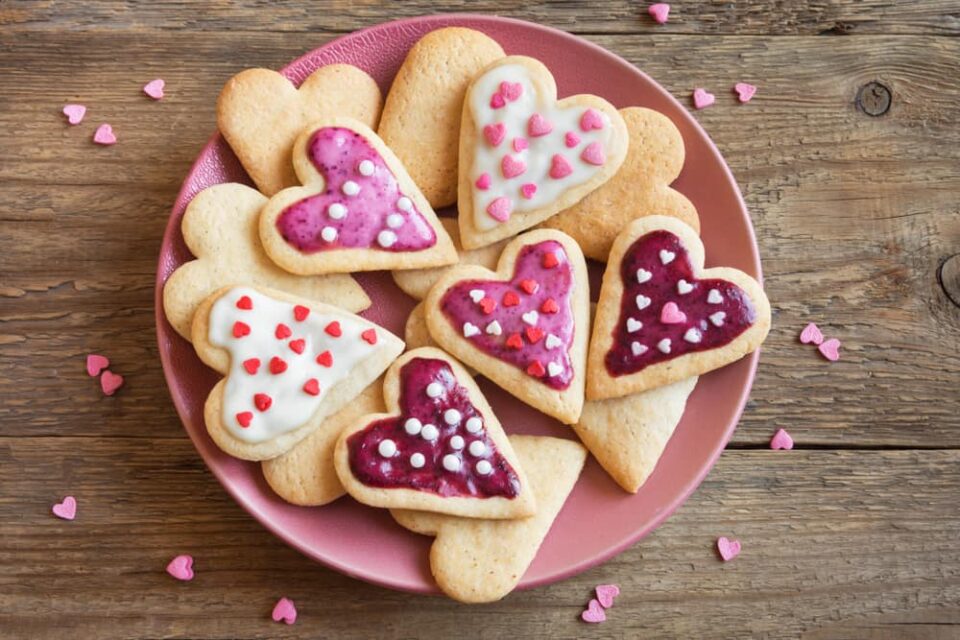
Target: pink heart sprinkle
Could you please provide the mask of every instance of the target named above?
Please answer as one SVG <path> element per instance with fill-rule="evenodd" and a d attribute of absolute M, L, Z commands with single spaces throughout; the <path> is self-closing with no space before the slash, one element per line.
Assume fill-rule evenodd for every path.
<path fill-rule="evenodd" d="M 489 144 L 494 147 L 498 146 L 504 138 L 506 132 L 504 123 L 497 123 L 495 124 L 491 124 L 484 126 L 483 131 L 484 136 Z"/>
<path fill-rule="evenodd" d="M 147 83 L 143 88 L 144 93 L 155 100 L 161 100 L 164 96 L 165 81 L 162 79 L 156 79 Z"/>
<path fill-rule="evenodd" d="M 100 378 L 101 387 L 104 394 L 111 397 L 124 383 L 124 379 L 123 377 L 108 370 L 104 370 Z"/>
<path fill-rule="evenodd" d="M 770 442 L 770 449 L 775 450 L 791 450 L 794 446 L 794 441 L 788 432 L 781 428 L 776 431 Z"/>
<path fill-rule="evenodd" d="M 276 604 L 271 615 L 272 620 L 276 622 L 283 622 L 289 625 L 294 624 L 297 618 L 297 611 L 293 601 L 283 596 Z"/>
<path fill-rule="evenodd" d="M 506 222 L 510 217 L 512 210 L 512 201 L 506 197 L 498 197 L 489 204 L 486 210 L 489 215 L 500 222 Z"/>
<path fill-rule="evenodd" d="M 741 550 L 741 543 L 737 540 L 731 540 L 726 537 L 722 536 L 718 538 L 716 543 L 717 549 L 724 562 L 729 561 L 738 556 Z"/>
<path fill-rule="evenodd" d="M 556 153 L 552 158 L 551 163 L 551 167 L 549 172 L 549 176 L 554 179 L 561 179 L 571 174 L 572 172 L 572 167 L 568 161 L 562 156 Z"/>
<path fill-rule="evenodd" d="M 501 164 L 501 169 L 504 177 L 508 179 L 521 175 L 526 171 L 527 167 L 526 162 L 521 159 L 513 157 L 509 155 L 505 155 L 502 159 Z"/>
<path fill-rule="evenodd" d="M 588 144 L 581 154 L 581 158 L 588 163 L 597 166 L 602 166 L 605 162 L 605 156 L 602 144 L 598 142 Z"/>
<path fill-rule="evenodd" d="M 660 321 L 665 324 L 677 324 L 685 322 L 688 318 L 684 312 L 680 311 L 677 304 L 671 301 L 667 303 L 662 307 Z"/>
<path fill-rule="evenodd" d="M 104 123 L 99 126 L 95 131 L 93 138 L 94 143 L 102 145 L 112 145 L 116 143 L 117 139 L 110 124 Z"/>
<path fill-rule="evenodd" d="M 579 136 L 573 132 L 566 132 L 564 140 L 566 148 L 572 148 L 578 145 L 580 141 Z"/>
<path fill-rule="evenodd" d="M 528 134 L 532 137 L 539 137 L 549 134 L 553 129 L 553 125 L 539 113 L 535 113 L 530 118 L 528 122 Z"/>
<path fill-rule="evenodd" d="M 531 199 L 535 194 L 538 188 L 536 184 L 532 183 L 525 183 L 520 188 L 522 196 L 526 199 Z"/>
<path fill-rule="evenodd" d="M 701 88 L 696 88 L 693 93 L 693 99 L 694 107 L 699 110 L 711 106 L 715 101 L 715 96 L 712 94 Z"/>
<path fill-rule="evenodd" d="M 182 581 L 191 581 L 194 577 L 193 565 L 194 559 L 189 555 L 183 554 L 175 557 L 169 562 L 166 568 L 166 572 L 175 579 Z"/>
<path fill-rule="evenodd" d="M 499 93 L 496 93 L 492 95 L 490 102 L 490 107 L 494 109 L 498 109 L 504 107 L 506 103 L 503 95 Z"/>
<path fill-rule="evenodd" d="M 505 82 L 500 83 L 500 92 L 506 100 L 511 102 L 517 100 L 522 95 L 523 89 L 522 84 L 518 82 L 515 83 Z"/>
<path fill-rule="evenodd" d="M 108 359 L 104 356 L 95 354 L 88 354 L 86 361 L 86 369 L 89 376 L 94 377 L 100 374 L 100 372 L 109 367 L 110 363 Z"/>
<path fill-rule="evenodd" d="M 818 346 L 818 349 L 825 358 L 832 362 L 838 361 L 840 357 L 839 350 L 841 346 L 841 342 L 838 339 L 832 338 L 827 340 Z"/>
<path fill-rule="evenodd" d="M 648 7 L 648 12 L 657 24 L 663 24 L 667 23 L 670 9 L 670 5 L 666 3 L 656 3 Z"/>
<path fill-rule="evenodd" d="M 738 96 L 739 102 L 744 103 L 749 102 L 756 92 L 758 87 L 747 83 L 735 83 L 734 89 Z"/>
<path fill-rule="evenodd" d="M 86 108 L 84 105 L 76 104 L 69 104 L 64 106 L 62 112 L 66 117 L 67 115 L 68 123 L 72 125 L 77 125 L 85 118 Z"/>
<path fill-rule="evenodd" d="M 52 512 L 56 517 L 70 521 L 75 520 L 77 505 L 76 499 L 72 496 L 66 496 L 62 502 L 54 504 L 52 508 Z"/>
<path fill-rule="evenodd" d="M 612 607 L 615 598 L 620 594 L 620 590 L 618 586 L 614 584 L 606 584 L 602 585 L 597 585 L 595 588 L 597 599 L 604 608 L 608 608 Z"/>
<path fill-rule="evenodd" d="M 588 108 L 581 117 L 580 122 L 580 127 L 582 131 L 587 132 L 594 130 L 602 130 L 604 126 L 604 122 L 600 113 L 594 109 Z"/>
<path fill-rule="evenodd" d="M 491 183 L 491 176 L 485 172 L 479 176 L 475 183 L 476 187 L 481 190 L 486 190 L 490 187 Z"/>
<path fill-rule="evenodd" d="M 812 343 L 818 345 L 822 344 L 824 337 L 821 331 L 817 325 L 813 323 L 809 323 L 802 331 L 800 335 L 800 339 L 801 343 L 806 344 Z"/>
<path fill-rule="evenodd" d="M 606 621 L 606 615 L 603 609 L 597 599 L 591 599 L 586 610 L 581 613 L 581 618 L 584 622 L 591 623 L 600 623 Z"/>
<path fill-rule="evenodd" d="M 528 141 L 524 138 L 514 138 L 512 145 L 515 152 L 520 152 L 528 148 Z"/>

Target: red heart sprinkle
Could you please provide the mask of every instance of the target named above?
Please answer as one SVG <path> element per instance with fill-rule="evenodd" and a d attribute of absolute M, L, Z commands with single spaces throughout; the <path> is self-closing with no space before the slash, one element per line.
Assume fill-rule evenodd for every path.
<path fill-rule="evenodd" d="M 544 367 L 539 360 L 535 360 L 527 367 L 526 372 L 530 375 L 536 377 L 540 377 L 544 375 L 545 371 Z"/>
<path fill-rule="evenodd" d="M 536 292 L 539 288 L 539 284 L 535 280 L 529 279 L 524 279 L 519 282 L 519 285 L 522 290 L 528 294 L 532 294 Z"/>
<path fill-rule="evenodd" d="M 480 300 L 479 304 L 484 314 L 488 315 L 493 312 L 497 305 L 496 301 L 490 297 L 486 297 Z"/>
<path fill-rule="evenodd" d="M 248 296 L 244 295 L 237 301 L 236 306 L 238 309 L 245 310 L 250 310 L 253 308 L 252 299 Z"/>
<path fill-rule="evenodd" d="M 320 394 L 320 389 L 318 379 L 312 378 L 305 383 L 303 387 L 303 391 L 310 395 L 316 396 Z"/>
<path fill-rule="evenodd" d="M 257 373 L 260 366 L 261 362 L 258 358 L 251 358 L 244 361 L 243 364 L 244 369 L 250 374 L 253 375 Z"/>
<path fill-rule="evenodd" d="M 280 340 L 285 339 L 292 335 L 292 330 L 288 326 L 283 323 L 279 323 L 276 327 L 275 332 L 275 337 Z"/>
<path fill-rule="evenodd" d="M 310 312 L 309 308 L 302 305 L 296 305 L 294 308 L 294 316 L 297 321 L 302 321 L 307 318 Z"/>
<path fill-rule="evenodd" d="M 377 335 L 375 329 L 370 328 L 361 333 L 361 337 L 367 342 L 372 345 L 377 344 Z"/>
<path fill-rule="evenodd" d="M 275 375 L 278 375 L 286 371 L 288 367 L 287 363 L 282 359 L 275 356 L 270 360 L 269 367 L 270 372 Z"/>
<path fill-rule="evenodd" d="M 514 291 L 509 291 L 505 293 L 502 303 L 504 307 L 510 307 L 518 305 L 520 301 L 518 296 Z"/>
<path fill-rule="evenodd" d="M 543 255 L 542 264 L 543 268 L 552 268 L 560 264 L 556 255 L 553 251 L 548 251 Z"/>
<path fill-rule="evenodd" d="M 325 328 L 325 332 L 329 335 L 333 337 L 341 337 L 342 333 L 341 327 L 338 321 L 333 321 L 328 324 Z"/>
<path fill-rule="evenodd" d="M 269 409 L 272 404 L 272 399 L 268 394 L 259 393 L 254 395 L 254 401 L 255 405 L 259 411 L 264 412 Z"/>
<path fill-rule="evenodd" d="M 105 369 L 109 367 L 110 363 L 109 359 L 104 356 L 96 354 L 88 354 L 86 362 L 86 369 L 89 376 L 94 377 L 100 374 Z"/>
<path fill-rule="evenodd" d="M 252 412 L 241 412 L 236 414 L 236 418 L 241 427 L 246 428 L 250 426 L 253 416 Z"/>
<path fill-rule="evenodd" d="M 124 381 L 123 377 L 108 370 L 105 370 L 101 375 L 100 380 L 102 392 L 107 396 L 111 396 L 123 385 Z"/>
<path fill-rule="evenodd" d="M 320 365 L 328 368 L 332 366 L 333 360 L 331 352 L 328 350 L 319 354 L 316 358 L 316 362 Z"/>
<path fill-rule="evenodd" d="M 530 343 L 534 344 L 543 338 L 544 334 L 543 330 L 537 327 L 527 327 L 525 330 L 526 335 Z"/>
<path fill-rule="evenodd" d="M 544 313 L 551 314 L 557 313 L 559 311 L 559 307 L 555 300 L 551 298 L 547 298 L 543 303 L 540 310 Z"/>
<path fill-rule="evenodd" d="M 507 338 L 506 343 L 507 346 L 518 350 L 522 348 L 523 344 L 521 336 L 519 333 L 513 333 Z"/>
<path fill-rule="evenodd" d="M 291 350 L 298 354 L 302 354 L 305 348 L 305 339 L 298 339 L 290 342 L 289 346 Z"/>
<path fill-rule="evenodd" d="M 242 322 L 238 321 L 234 323 L 232 331 L 234 338 L 240 338 L 249 335 L 251 330 L 249 326 Z"/>

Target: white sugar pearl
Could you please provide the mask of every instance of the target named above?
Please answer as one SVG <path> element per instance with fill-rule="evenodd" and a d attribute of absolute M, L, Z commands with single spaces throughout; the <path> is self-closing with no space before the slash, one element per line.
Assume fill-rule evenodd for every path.
<path fill-rule="evenodd" d="M 425 464 L 425 457 L 422 453 L 417 453 L 411 454 L 410 461 L 411 466 L 418 469 L 423 467 Z"/>
<path fill-rule="evenodd" d="M 387 216 L 386 221 L 387 226 L 392 229 L 396 229 L 400 227 L 404 224 L 404 219 L 402 215 L 396 213 L 392 213 Z"/>
<path fill-rule="evenodd" d="M 470 454 L 478 457 L 482 455 L 486 452 L 486 446 L 482 440 L 476 440 L 471 442 L 468 449 Z"/>
<path fill-rule="evenodd" d="M 719 304 L 723 302 L 723 297 L 717 289 L 711 289 L 708 294 L 707 298 L 707 302 L 711 304 Z"/>
<path fill-rule="evenodd" d="M 387 458 L 391 457 L 395 455 L 397 451 L 397 447 L 393 440 L 389 439 L 384 439 L 379 443 L 378 447 L 378 451 L 380 455 Z"/>
<path fill-rule="evenodd" d="M 455 450 L 461 450 L 464 448 L 465 444 L 464 438 L 458 435 L 454 435 L 449 442 L 451 448 Z"/>
<path fill-rule="evenodd" d="M 351 180 L 347 180 L 342 186 L 342 191 L 345 195 L 350 196 L 356 196 L 360 190 L 360 186 L 355 182 Z"/>
<path fill-rule="evenodd" d="M 461 465 L 461 461 L 459 457 L 453 454 L 445 454 L 442 460 L 443 467 L 448 471 L 453 472 L 459 471 Z"/>
<path fill-rule="evenodd" d="M 657 348 L 663 353 L 668 355 L 671 351 L 671 340 L 667 338 L 664 338 L 657 343 Z"/>
<path fill-rule="evenodd" d="M 490 462 L 486 460 L 481 460 L 477 462 L 476 467 L 476 472 L 482 475 L 487 475 L 491 474 L 493 470 L 492 466 Z"/>
<path fill-rule="evenodd" d="M 375 168 L 375 166 L 373 162 L 369 160 L 364 160 L 359 163 L 358 167 L 358 171 L 361 175 L 370 177 L 369 176 L 373 175 Z"/>
<path fill-rule="evenodd" d="M 429 441 L 433 441 L 437 439 L 439 434 L 437 427 L 431 424 L 425 424 L 420 433 L 421 437 L 425 440 Z"/>
<path fill-rule="evenodd" d="M 466 430 L 470 433 L 477 433 L 481 431 L 483 427 L 482 419 L 474 415 L 466 421 Z"/>
<path fill-rule="evenodd" d="M 396 201 L 396 206 L 399 210 L 408 212 L 413 209 L 413 204 L 411 200 L 407 196 L 402 196 Z"/>
<path fill-rule="evenodd" d="M 390 230 L 383 230 L 378 234 L 377 239 L 378 244 L 382 247 L 387 248 L 391 247 L 397 240 L 397 234 Z"/>
<path fill-rule="evenodd" d="M 411 435 L 415 435 L 419 434 L 423 426 L 420 420 L 416 418 L 410 418 L 405 422 L 404 427 L 406 432 Z"/>
<path fill-rule="evenodd" d="M 328 242 L 332 242 L 337 239 L 338 234 L 337 230 L 332 227 L 328 226 L 321 229 L 321 237 L 324 241 Z"/>
<path fill-rule="evenodd" d="M 642 284 L 648 281 L 652 278 L 652 273 L 642 268 L 637 270 L 636 275 L 638 283 Z"/>
<path fill-rule="evenodd" d="M 438 382 L 432 382 L 427 385 L 426 390 L 427 395 L 432 398 L 436 398 L 443 394 L 443 386 Z"/>
<path fill-rule="evenodd" d="M 641 294 L 636 296 L 636 304 L 639 310 L 643 310 L 651 304 L 651 299 L 648 297 Z"/>
<path fill-rule="evenodd" d="M 327 210 L 328 216 L 332 219 L 338 220 L 344 218 L 347 213 L 347 208 L 343 204 L 339 203 L 332 203 Z"/>
<path fill-rule="evenodd" d="M 461 413 L 456 409 L 451 408 L 445 411 L 443 416 L 445 423 L 452 426 L 459 424 L 461 420 Z"/>

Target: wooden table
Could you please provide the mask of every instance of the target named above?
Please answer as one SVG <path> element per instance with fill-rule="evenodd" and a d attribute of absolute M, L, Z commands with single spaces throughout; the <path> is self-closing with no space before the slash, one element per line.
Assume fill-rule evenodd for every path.
<path fill-rule="evenodd" d="M 718 104 L 696 114 L 732 166 L 753 215 L 775 318 L 749 406 L 730 446 L 695 495 L 655 533 L 610 562 L 554 586 L 513 594 L 498 604 L 473 607 L 371 587 L 312 563 L 276 539 L 232 501 L 206 469 L 179 424 L 162 377 L 154 335 L 154 268 L 161 234 L 182 177 L 214 127 L 214 100 L 224 80 L 246 66 L 276 67 L 344 32 L 400 16 L 433 12 L 437 3 L 307 2 L 64 2 L 4 0 L 0 2 L 0 539 L 0 638 L 132 638 L 652 637 L 960 638 L 960 193 L 960 3 L 956 0 L 844 0 L 675 3 L 667 26 L 656 26 L 639 2 L 450 2 L 447 8 L 520 17 L 578 33 L 634 62 L 685 102 L 696 85 L 715 91 Z M 605 625 L 589 628 L 576 619 L 595 583 L 618 582 L 623 592 Z M 85 353 L 105 351 L 128 382 L 118 396 L 105 399 L 83 369 Z M 809 320 L 843 341 L 842 360 L 830 365 L 796 337 Z M 197 579 L 177 584 L 162 571 L 168 559 L 181 551 L 197 556 Z M 269 621 L 269 610 L 281 594 L 295 599 L 302 615 L 292 628 Z M 50 505 L 68 492 L 80 499 L 79 518 L 70 524 L 50 517 Z M 745 551 L 733 563 L 722 564 L 712 549 L 717 535 L 742 539 Z M 59 109 L 74 100 L 91 107 L 84 127 L 66 127 Z M 798 442 L 793 452 L 771 452 L 766 445 L 776 427 L 787 427 Z M 111 121 L 121 142 L 108 149 L 90 144 L 93 127 Z M 141 96 L 141 85 L 154 77 L 166 78 L 169 96 L 159 105 Z M 750 105 L 738 106 L 728 89 L 738 80 L 756 83 L 760 90 Z"/>

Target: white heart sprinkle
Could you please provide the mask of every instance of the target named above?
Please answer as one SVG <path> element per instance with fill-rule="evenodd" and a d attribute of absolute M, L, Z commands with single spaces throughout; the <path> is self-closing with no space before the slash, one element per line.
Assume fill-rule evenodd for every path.
<path fill-rule="evenodd" d="M 644 354 L 649 348 L 635 341 L 631 343 L 631 350 L 633 355 L 637 356 Z"/>
<path fill-rule="evenodd" d="M 532 326 L 536 326 L 538 319 L 538 311 L 532 310 L 522 314 L 522 321 Z"/>
<path fill-rule="evenodd" d="M 409 198 L 405 196 L 401 196 L 396 202 L 396 206 L 399 210 L 408 212 L 412 210 L 413 206 L 412 202 Z"/>
<path fill-rule="evenodd" d="M 652 273 L 649 271 L 642 268 L 637 270 L 636 275 L 638 283 L 642 284 L 648 281 L 652 278 Z"/>
<path fill-rule="evenodd" d="M 485 291 L 478 289 L 474 289 L 469 291 L 469 295 L 471 299 L 474 303 L 478 303 L 482 299 L 485 297 Z"/>
<path fill-rule="evenodd" d="M 358 171 L 361 175 L 369 177 L 374 174 L 375 167 L 373 162 L 369 160 L 364 160 L 359 163 L 358 167 Z"/>
<path fill-rule="evenodd" d="M 675 253 L 664 249 L 659 252 L 659 256 L 662 264 L 666 265 L 673 261 L 677 255 Z"/>
<path fill-rule="evenodd" d="M 471 337 L 480 333 L 480 329 L 475 325 L 469 322 L 465 322 L 463 326 L 463 334 L 465 338 Z"/>
<path fill-rule="evenodd" d="M 665 354 L 669 354 L 671 349 L 671 340 L 668 338 L 664 338 L 657 343 L 657 347 L 661 352 Z"/>
<path fill-rule="evenodd" d="M 553 334 L 547 334 L 545 341 L 545 345 L 547 349 L 553 349 L 561 346 L 562 342 L 560 338 Z"/>
<path fill-rule="evenodd" d="M 628 333 L 632 333 L 642 329 L 643 323 L 631 317 L 627 319 L 626 326 Z"/>
<path fill-rule="evenodd" d="M 341 188 L 343 193 L 348 196 L 355 196 L 360 192 L 360 187 L 355 181 L 348 180 L 343 184 Z"/>
<path fill-rule="evenodd" d="M 339 203 L 333 203 L 328 207 L 327 212 L 330 218 L 336 220 L 344 218 L 347 213 L 347 208 L 343 204 Z"/>
<path fill-rule="evenodd" d="M 642 310 L 649 306 L 651 302 L 650 298 L 641 294 L 636 296 L 636 304 L 639 310 Z"/>
<path fill-rule="evenodd" d="M 711 304 L 719 304 L 723 302 L 723 297 L 717 289 L 711 289 L 708 294 L 707 298 L 707 302 Z"/>
<path fill-rule="evenodd" d="M 690 292 L 694 289 L 694 285 L 688 282 L 684 279 L 680 279 L 677 284 L 677 289 L 678 293 L 682 295 L 686 294 Z"/>
<path fill-rule="evenodd" d="M 392 229 L 396 229 L 400 227 L 404 224 L 404 219 L 402 215 L 396 213 L 392 213 L 387 216 L 386 221 L 387 226 Z"/>
<path fill-rule="evenodd" d="M 459 471 L 461 464 L 459 457 L 453 454 L 447 454 L 443 457 L 442 462 L 443 466 L 447 471 L 454 472 Z"/>
<path fill-rule="evenodd" d="M 486 326 L 485 331 L 488 335 L 502 335 L 502 330 L 501 325 L 495 319 Z"/>
<path fill-rule="evenodd" d="M 412 417 L 407 420 L 404 425 L 405 430 L 408 434 L 413 435 L 419 434 L 422 428 L 422 424 L 420 420 L 416 418 Z"/>
<path fill-rule="evenodd" d="M 321 237 L 324 241 L 328 242 L 332 242 L 337 239 L 338 233 L 335 228 L 327 226 L 321 230 Z"/>
<path fill-rule="evenodd" d="M 721 311 L 710 315 L 709 318 L 710 322 L 715 326 L 720 328 L 724 323 L 726 313 Z"/>
<path fill-rule="evenodd" d="M 562 373 L 563 369 L 562 365 L 556 362 L 550 362 L 547 366 L 548 376 L 553 377 L 557 376 Z"/>
<path fill-rule="evenodd" d="M 417 452 L 410 456 L 410 463 L 413 468 L 422 468 L 425 464 L 425 456 L 421 453 Z"/>
<path fill-rule="evenodd" d="M 702 337 L 701 332 L 697 329 L 692 327 L 688 329 L 684 335 L 684 339 L 688 342 L 696 344 L 700 342 Z"/>
<path fill-rule="evenodd" d="M 426 390 L 427 397 L 436 398 L 443 394 L 443 386 L 438 382 L 432 382 L 427 385 Z"/>
<path fill-rule="evenodd" d="M 466 428 L 468 432 L 473 433 L 477 433 L 481 431 L 483 426 L 482 419 L 476 416 L 473 416 L 466 421 Z"/>
<path fill-rule="evenodd" d="M 397 235 L 393 231 L 387 230 L 383 230 L 378 234 L 377 239 L 379 245 L 385 248 L 388 248 L 394 244 L 397 240 Z"/>

